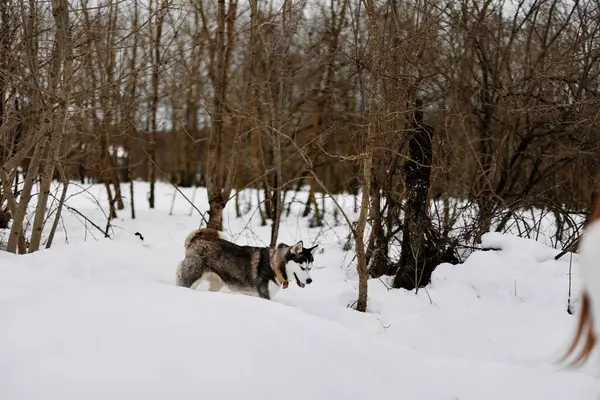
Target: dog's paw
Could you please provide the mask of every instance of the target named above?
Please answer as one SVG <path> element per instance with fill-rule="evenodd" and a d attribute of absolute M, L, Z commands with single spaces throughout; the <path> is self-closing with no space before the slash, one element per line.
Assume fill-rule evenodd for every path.
<path fill-rule="evenodd" d="M 287 289 L 289 285 L 288 281 L 284 281 L 282 284 L 282 288 L 285 289 Z"/>

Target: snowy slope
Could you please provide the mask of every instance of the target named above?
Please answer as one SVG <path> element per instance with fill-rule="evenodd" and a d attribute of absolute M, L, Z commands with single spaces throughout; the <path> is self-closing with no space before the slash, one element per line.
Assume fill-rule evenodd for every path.
<path fill-rule="evenodd" d="M 396 399 L 399 387 L 405 399 L 474 399 L 538 398 L 542 399 L 593 398 L 593 381 L 582 376 L 555 373 L 497 363 L 477 362 L 420 354 L 400 345 L 394 346 L 278 303 L 222 293 L 195 292 L 161 284 L 89 283 L 38 292 L 1 302 L 3 328 L 0 332 L 0 398 L 7 399 L 176 399 L 208 398 L 291 399 Z"/>
<path fill-rule="evenodd" d="M 196 398 L 237 399 L 306 398 L 325 399 L 596 399 L 598 387 L 593 368 L 568 372 L 553 364 L 573 330 L 575 319 L 566 313 L 568 286 L 569 256 L 554 262 L 555 251 L 532 241 L 489 233 L 483 243 L 502 250 L 474 253 L 463 265 L 440 265 L 429 288 L 418 293 L 390 290 L 383 279 L 370 281 L 369 313 L 361 314 L 346 307 L 356 299 L 357 282 L 351 253 L 341 251 L 348 232 L 342 225 L 310 230 L 305 219 L 298 219 L 299 205 L 283 223 L 279 239 L 289 243 L 301 239 L 308 245 L 319 243 L 322 252 L 317 253 L 313 284 L 302 289 L 292 284 L 271 302 L 239 295 L 194 291 L 173 286 L 176 263 L 183 255 L 183 238 L 200 223 L 197 215 L 188 216 L 189 205 L 178 195 L 172 216 L 168 212 L 173 189 L 159 184 L 158 210 L 146 210 L 142 183 L 138 186 L 138 219 L 131 221 L 125 211 L 115 223 L 113 240 L 103 239 L 72 214 L 65 214 L 65 225 L 52 249 L 21 257 L 0 252 L 0 399 L 179 399 Z M 267 244 L 271 227 L 257 225 L 255 212 L 236 220 L 230 207 L 224 230 L 236 243 Z M 103 194 L 97 186 L 70 198 L 69 204 L 103 227 L 103 215 L 93 198 Z M 573 257 L 573 298 L 578 298 L 577 257 Z M 206 209 L 204 193 L 198 192 L 196 204 L 202 210 Z M 143 243 L 133 234 L 139 231 L 145 236 Z"/>

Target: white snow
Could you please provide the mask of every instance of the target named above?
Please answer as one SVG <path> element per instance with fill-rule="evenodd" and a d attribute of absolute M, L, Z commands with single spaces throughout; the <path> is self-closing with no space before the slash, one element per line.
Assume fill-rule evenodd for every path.
<path fill-rule="evenodd" d="M 128 209 L 120 211 L 113 228 L 114 239 L 106 239 L 79 216 L 66 211 L 53 248 L 22 257 L 0 252 L 0 400 L 158 399 L 392 399 L 447 400 L 520 399 L 597 399 L 598 391 L 595 365 L 571 372 L 555 363 L 574 331 L 575 316 L 566 313 L 569 284 L 569 264 L 572 257 L 573 301 L 576 306 L 580 285 L 577 256 L 568 254 L 555 262 L 557 251 L 537 242 L 499 234 L 486 234 L 483 245 L 502 250 L 474 252 L 463 264 L 438 266 L 430 286 L 416 293 L 390 289 L 385 279 L 369 281 L 369 312 L 362 314 L 347 308 L 357 297 L 357 280 L 352 252 L 342 251 L 349 231 L 329 215 L 325 228 L 308 228 L 308 221 L 299 217 L 304 197 L 299 194 L 289 216 L 282 223 L 279 240 L 289 243 L 302 239 L 307 247 L 318 243 L 312 284 L 302 289 L 293 284 L 270 301 L 236 294 L 195 291 L 173 286 L 176 264 L 183 256 L 183 239 L 201 220 L 179 193 L 171 216 L 169 212 L 173 189 L 165 184 L 157 185 L 157 210 L 148 210 L 146 199 L 148 184 L 136 182 L 137 219 L 131 221 Z M 235 219 L 233 201 L 227 206 L 224 231 L 237 244 L 268 245 L 270 226 L 259 226 L 255 192 L 247 191 L 242 200 L 254 199 L 247 214 Z M 106 202 L 102 186 L 80 187 L 72 186 L 68 203 L 104 229 Z M 207 209 L 205 191 L 197 189 L 195 204 L 202 212 Z M 338 201 L 352 209 L 353 199 L 340 197 Z M 193 189 L 181 189 L 190 200 Z M 133 233 L 140 232 L 146 239 L 142 242 Z"/>

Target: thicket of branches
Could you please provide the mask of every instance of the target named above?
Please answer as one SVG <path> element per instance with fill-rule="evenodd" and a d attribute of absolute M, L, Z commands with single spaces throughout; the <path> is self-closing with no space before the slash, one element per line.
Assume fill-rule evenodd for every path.
<path fill-rule="evenodd" d="M 181 187 L 206 186 L 210 205 L 208 225 L 221 228 L 223 208 L 236 189 L 259 188 L 268 200 L 259 208 L 262 221 L 273 223 L 272 245 L 276 242 L 284 192 L 307 185 L 311 188 L 305 214 L 321 225 L 324 211 L 314 193 L 360 195 L 358 221 L 347 218 L 355 243 L 363 293 L 357 308 L 366 308 L 366 276 L 395 275 L 394 286 L 412 289 L 424 286 L 437 263 L 456 260 L 455 245 L 477 243 L 490 228 L 502 230 L 518 210 L 536 208 L 551 210 L 563 223 L 571 212 L 586 212 L 593 194 L 600 134 L 600 1 L 557 0 L 283 0 L 276 2 L 225 0 L 104 0 L 93 4 L 85 0 L 0 0 L 0 158 L 2 184 L 0 224 L 10 227 L 8 250 L 22 253 L 38 250 L 51 180 L 102 182 L 108 191 L 112 217 L 124 207 L 120 183 L 141 179 L 152 183 L 148 207 L 155 207 L 154 181 L 167 180 Z M 35 181 L 41 182 L 32 238 L 24 238 L 23 221 Z M 477 213 L 457 235 L 454 227 L 466 207 Z M 402 256 L 390 257 L 390 246 L 401 244 Z M 23 182 L 19 182 L 18 166 L 25 171 Z M 430 201 L 441 207 L 431 212 Z"/>

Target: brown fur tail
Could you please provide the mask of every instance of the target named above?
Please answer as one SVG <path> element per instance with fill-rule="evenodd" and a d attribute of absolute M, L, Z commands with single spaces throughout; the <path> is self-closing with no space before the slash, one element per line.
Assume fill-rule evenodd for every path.
<path fill-rule="evenodd" d="M 221 239 L 223 238 L 220 231 L 214 229 L 208 228 L 199 228 L 189 234 L 185 240 L 184 245 L 186 249 L 191 243 L 197 240 L 204 240 L 209 241 L 217 239 Z"/>
<path fill-rule="evenodd" d="M 591 308 L 590 299 L 588 293 L 584 291 L 582 297 L 581 309 L 579 314 L 576 333 L 569 348 L 566 353 L 560 360 L 563 361 L 574 353 L 575 349 L 580 342 L 583 342 L 583 347 L 577 357 L 568 364 L 572 366 L 578 366 L 585 362 L 589 357 L 596 344 L 596 338 L 593 327 L 593 322 L 591 312 Z"/>
<path fill-rule="evenodd" d="M 583 346 L 578 356 L 569 364 L 572 366 L 578 366 L 585 362 L 589 357 L 596 344 L 597 339 L 594 330 L 594 323 L 591 310 L 592 306 L 590 297 L 586 289 L 584 289 L 582 295 L 581 309 L 578 316 L 577 329 L 575 335 L 569 348 L 560 361 L 566 360 L 575 350 L 579 343 L 583 343 Z M 592 223 L 600 219 L 600 173 L 596 181 L 596 188 L 593 201 L 594 205 L 592 213 L 586 222 L 586 227 Z"/>

